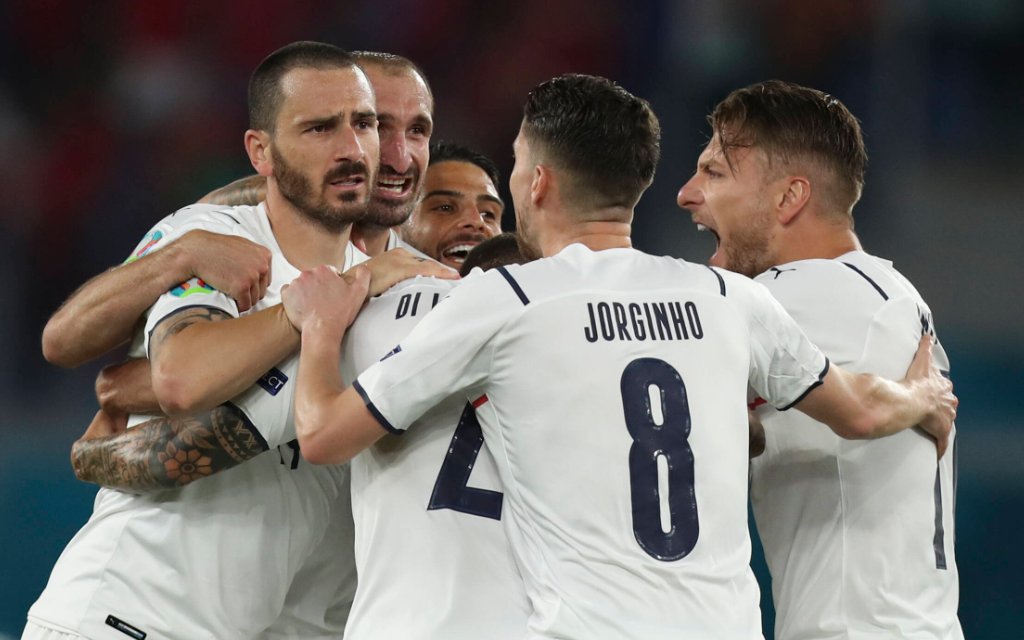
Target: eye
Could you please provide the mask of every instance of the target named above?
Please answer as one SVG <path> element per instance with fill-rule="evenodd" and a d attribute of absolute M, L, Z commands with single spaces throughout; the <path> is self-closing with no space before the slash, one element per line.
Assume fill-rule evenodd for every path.
<path fill-rule="evenodd" d="M 363 120 L 359 120 L 356 125 L 357 129 L 366 130 L 374 128 L 374 122 L 365 119 Z"/>
<path fill-rule="evenodd" d="M 427 130 L 424 126 L 420 125 L 415 125 L 410 128 L 409 132 L 414 135 L 418 135 L 423 136 L 427 135 Z"/>
<path fill-rule="evenodd" d="M 490 221 L 494 221 L 498 219 L 498 214 L 492 211 L 485 211 L 487 210 L 481 212 L 481 216 L 486 220 Z"/>
<path fill-rule="evenodd" d="M 327 124 L 317 124 L 307 129 L 308 132 L 317 133 L 317 134 L 326 132 L 330 129 Z"/>
<path fill-rule="evenodd" d="M 440 203 L 434 207 L 434 210 L 446 213 L 450 213 L 456 210 L 454 205 L 450 203 Z"/>

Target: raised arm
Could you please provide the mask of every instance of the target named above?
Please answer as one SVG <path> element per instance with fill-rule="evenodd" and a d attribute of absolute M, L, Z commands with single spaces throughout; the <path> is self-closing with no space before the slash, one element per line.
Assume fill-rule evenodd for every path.
<path fill-rule="evenodd" d="M 313 464 L 343 463 L 387 433 L 352 388 L 346 389 L 339 371 L 342 338 L 362 305 L 369 282 L 369 270 L 361 267 L 340 276 L 324 267 L 303 274 L 283 291 L 283 299 L 291 321 L 302 330 L 302 348 L 295 392 L 295 425 L 303 457 Z"/>
<path fill-rule="evenodd" d="M 861 439 L 883 437 L 916 425 L 936 439 L 939 457 L 944 453 L 955 416 L 958 400 L 952 392 L 952 385 L 932 362 L 931 355 L 932 338 L 926 335 L 921 338 L 918 350 L 905 378 L 897 383 L 874 375 L 852 373 L 835 366 L 831 367 L 820 386 L 809 393 L 794 407 L 815 419 L 828 425 L 842 438 Z"/>
<path fill-rule="evenodd" d="M 123 416 L 102 411 L 98 412 L 83 437 L 72 445 L 71 462 L 77 479 L 111 488 L 137 493 L 177 488 L 235 466 L 266 450 L 266 444 L 251 428 L 241 411 L 231 405 L 223 405 L 206 414 L 181 418 L 158 418 L 125 430 Z"/>
<path fill-rule="evenodd" d="M 199 277 L 236 300 L 240 311 L 248 309 L 263 296 L 270 280 L 270 253 L 266 248 L 242 238 L 194 230 L 163 248 L 111 269 L 93 278 L 75 292 L 50 319 L 43 331 L 42 346 L 44 357 L 51 363 L 65 367 L 78 366 L 128 341 L 143 313 L 166 291 L 193 277 Z"/>

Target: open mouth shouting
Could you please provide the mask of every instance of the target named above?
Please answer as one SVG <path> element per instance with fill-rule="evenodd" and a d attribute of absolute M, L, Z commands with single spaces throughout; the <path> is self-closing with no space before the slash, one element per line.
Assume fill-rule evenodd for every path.
<path fill-rule="evenodd" d="M 439 247 L 439 258 L 442 263 L 456 269 L 460 268 L 464 262 L 470 250 L 485 240 L 486 236 L 478 234 L 462 235 L 456 237 Z"/>
<path fill-rule="evenodd" d="M 715 251 L 709 259 L 709 264 L 716 266 L 721 266 L 720 253 L 722 244 L 720 235 L 717 229 L 707 223 L 699 222 L 695 219 L 694 221 L 699 232 L 710 232 L 713 236 L 715 240 Z"/>
<path fill-rule="evenodd" d="M 382 166 L 378 174 L 375 189 L 375 195 L 388 200 L 405 200 L 411 196 L 417 183 L 418 171 L 412 169 L 404 174 L 400 174 L 386 167 Z"/>

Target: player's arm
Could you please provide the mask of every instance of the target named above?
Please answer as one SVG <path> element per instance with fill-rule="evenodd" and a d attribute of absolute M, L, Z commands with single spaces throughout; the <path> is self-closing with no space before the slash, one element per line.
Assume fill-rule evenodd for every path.
<path fill-rule="evenodd" d="M 101 409 L 112 414 L 121 414 L 138 413 L 142 414 L 157 413 L 161 410 L 152 386 L 151 367 L 149 360 L 141 358 L 127 360 L 121 363 L 105 367 L 98 376 L 95 385 L 95 393 Z"/>
<path fill-rule="evenodd" d="M 151 333 L 149 347 L 154 392 L 163 412 L 171 416 L 188 415 L 210 410 L 243 392 L 271 368 L 299 347 L 299 336 L 281 305 L 277 305 L 237 318 L 222 309 L 211 306 L 194 306 L 181 309 L 158 321 Z"/>
<path fill-rule="evenodd" d="M 236 180 L 226 185 L 216 189 L 203 196 L 198 202 L 209 204 L 232 206 L 243 205 L 257 205 L 266 198 L 267 186 L 267 178 L 260 175 L 251 175 Z"/>
<path fill-rule="evenodd" d="M 136 493 L 182 487 L 194 481 L 236 466 L 266 450 L 267 446 L 239 409 L 231 405 L 221 405 L 209 413 L 181 418 L 158 418 L 124 430 L 125 416 L 100 410 L 96 415 L 83 437 L 72 445 L 71 462 L 78 480 Z"/>
<path fill-rule="evenodd" d="M 346 329 L 354 319 L 366 296 L 370 270 L 360 266 L 340 277 L 331 269 L 323 267 L 304 273 L 283 291 L 284 304 L 292 321 L 302 332 L 300 361 L 295 392 L 295 419 L 296 431 L 305 459 L 314 464 L 331 464 L 346 461 L 387 433 L 353 388 L 346 389 L 340 374 L 341 346 Z"/>
<path fill-rule="evenodd" d="M 385 252 L 357 266 L 369 270 L 369 296 L 379 295 L 399 282 L 418 276 L 431 277 L 450 280 L 460 279 L 460 275 L 457 271 L 438 262 L 419 257 L 402 248 L 396 248 Z"/>
<path fill-rule="evenodd" d="M 241 311 L 247 309 L 264 295 L 270 276 L 270 253 L 266 248 L 239 237 L 222 235 L 195 229 L 162 249 L 111 269 L 93 278 L 75 292 L 50 319 L 43 331 L 42 346 L 44 356 L 49 362 L 65 367 L 78 366 L 128 341 L 143 313 L 166 291 L 193 277 L 200 277 L 236 300 Z"/>
<path fill-rule="evenodd" d="M 936 439 L 940 457 L 946 448 L 958 401 L 952 391 L 952 385 L 932 362 L 931 355 L 932 338 L 926 335 L 921 338 L 917 352 L 904 380 L 895 382 L 870 374 L 851 373 L 836 366 L 830 367 L 821 384 L 797 403 L 794 407 L 828 426 L 843 438 L 862 439 L 883 437 L 913 426 L 919 426 Z"/>
<path fill-rule="evenodd" d="M 760 456 L 764 453 L 766 446 L 766 437 L 763 425 L 757 414 L 752 410 L 748 410 L 748 428 L 749 432 L 748 453 L 750 459 Z"/>

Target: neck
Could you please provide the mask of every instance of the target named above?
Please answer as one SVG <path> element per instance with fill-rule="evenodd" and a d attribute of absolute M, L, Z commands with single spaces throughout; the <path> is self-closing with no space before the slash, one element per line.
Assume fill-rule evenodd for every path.
<path fill-rule="evenodd" d="M 550 230 L 546 237 L 541 238 L 540 248 L 545 257 L 556 254 L 569 245 L 579 243 L 595 251 L 617 248 L 631 248 L 631 223 L 614 220 L 614 218 L 631 219 L 631 210 L 629 217 L 624 217 L 619 213 L 613 216 L 613 219 L 604 219 L 581 221 L 570 221 L 566 224 Z"/>
<path fill-rule="evenodd" d="M 846 225 L 838 225 L 818 220 L 817 224 L 799 228 L 785 229 L 777 236 L 779 247 L 776 253 L 776 265 L 799 260 L 814 259 L 833 259 L 849 252 L 862 249 L 860 242 L 853 230 Z"/>
<path fill-rule="evenodd" d="M 365 253 L 371 257 L 377 256 L 385 252 L 389 237 L 391 228 L 364 223 L 360 223 L 352 226 L 351 241 Z"/>
<path fill-rule="evenodd" d="M 268 185 L 268 191 L 265 205 L 273 233 L 287 261 L 299 270 L 309 270 L 324 264 L 332 265 L 340 270 L 344 268 L 351 227 L 351 223 L 336 231 L 329 230 L 306 216 L 281 195 L 272 180 Z"/>

